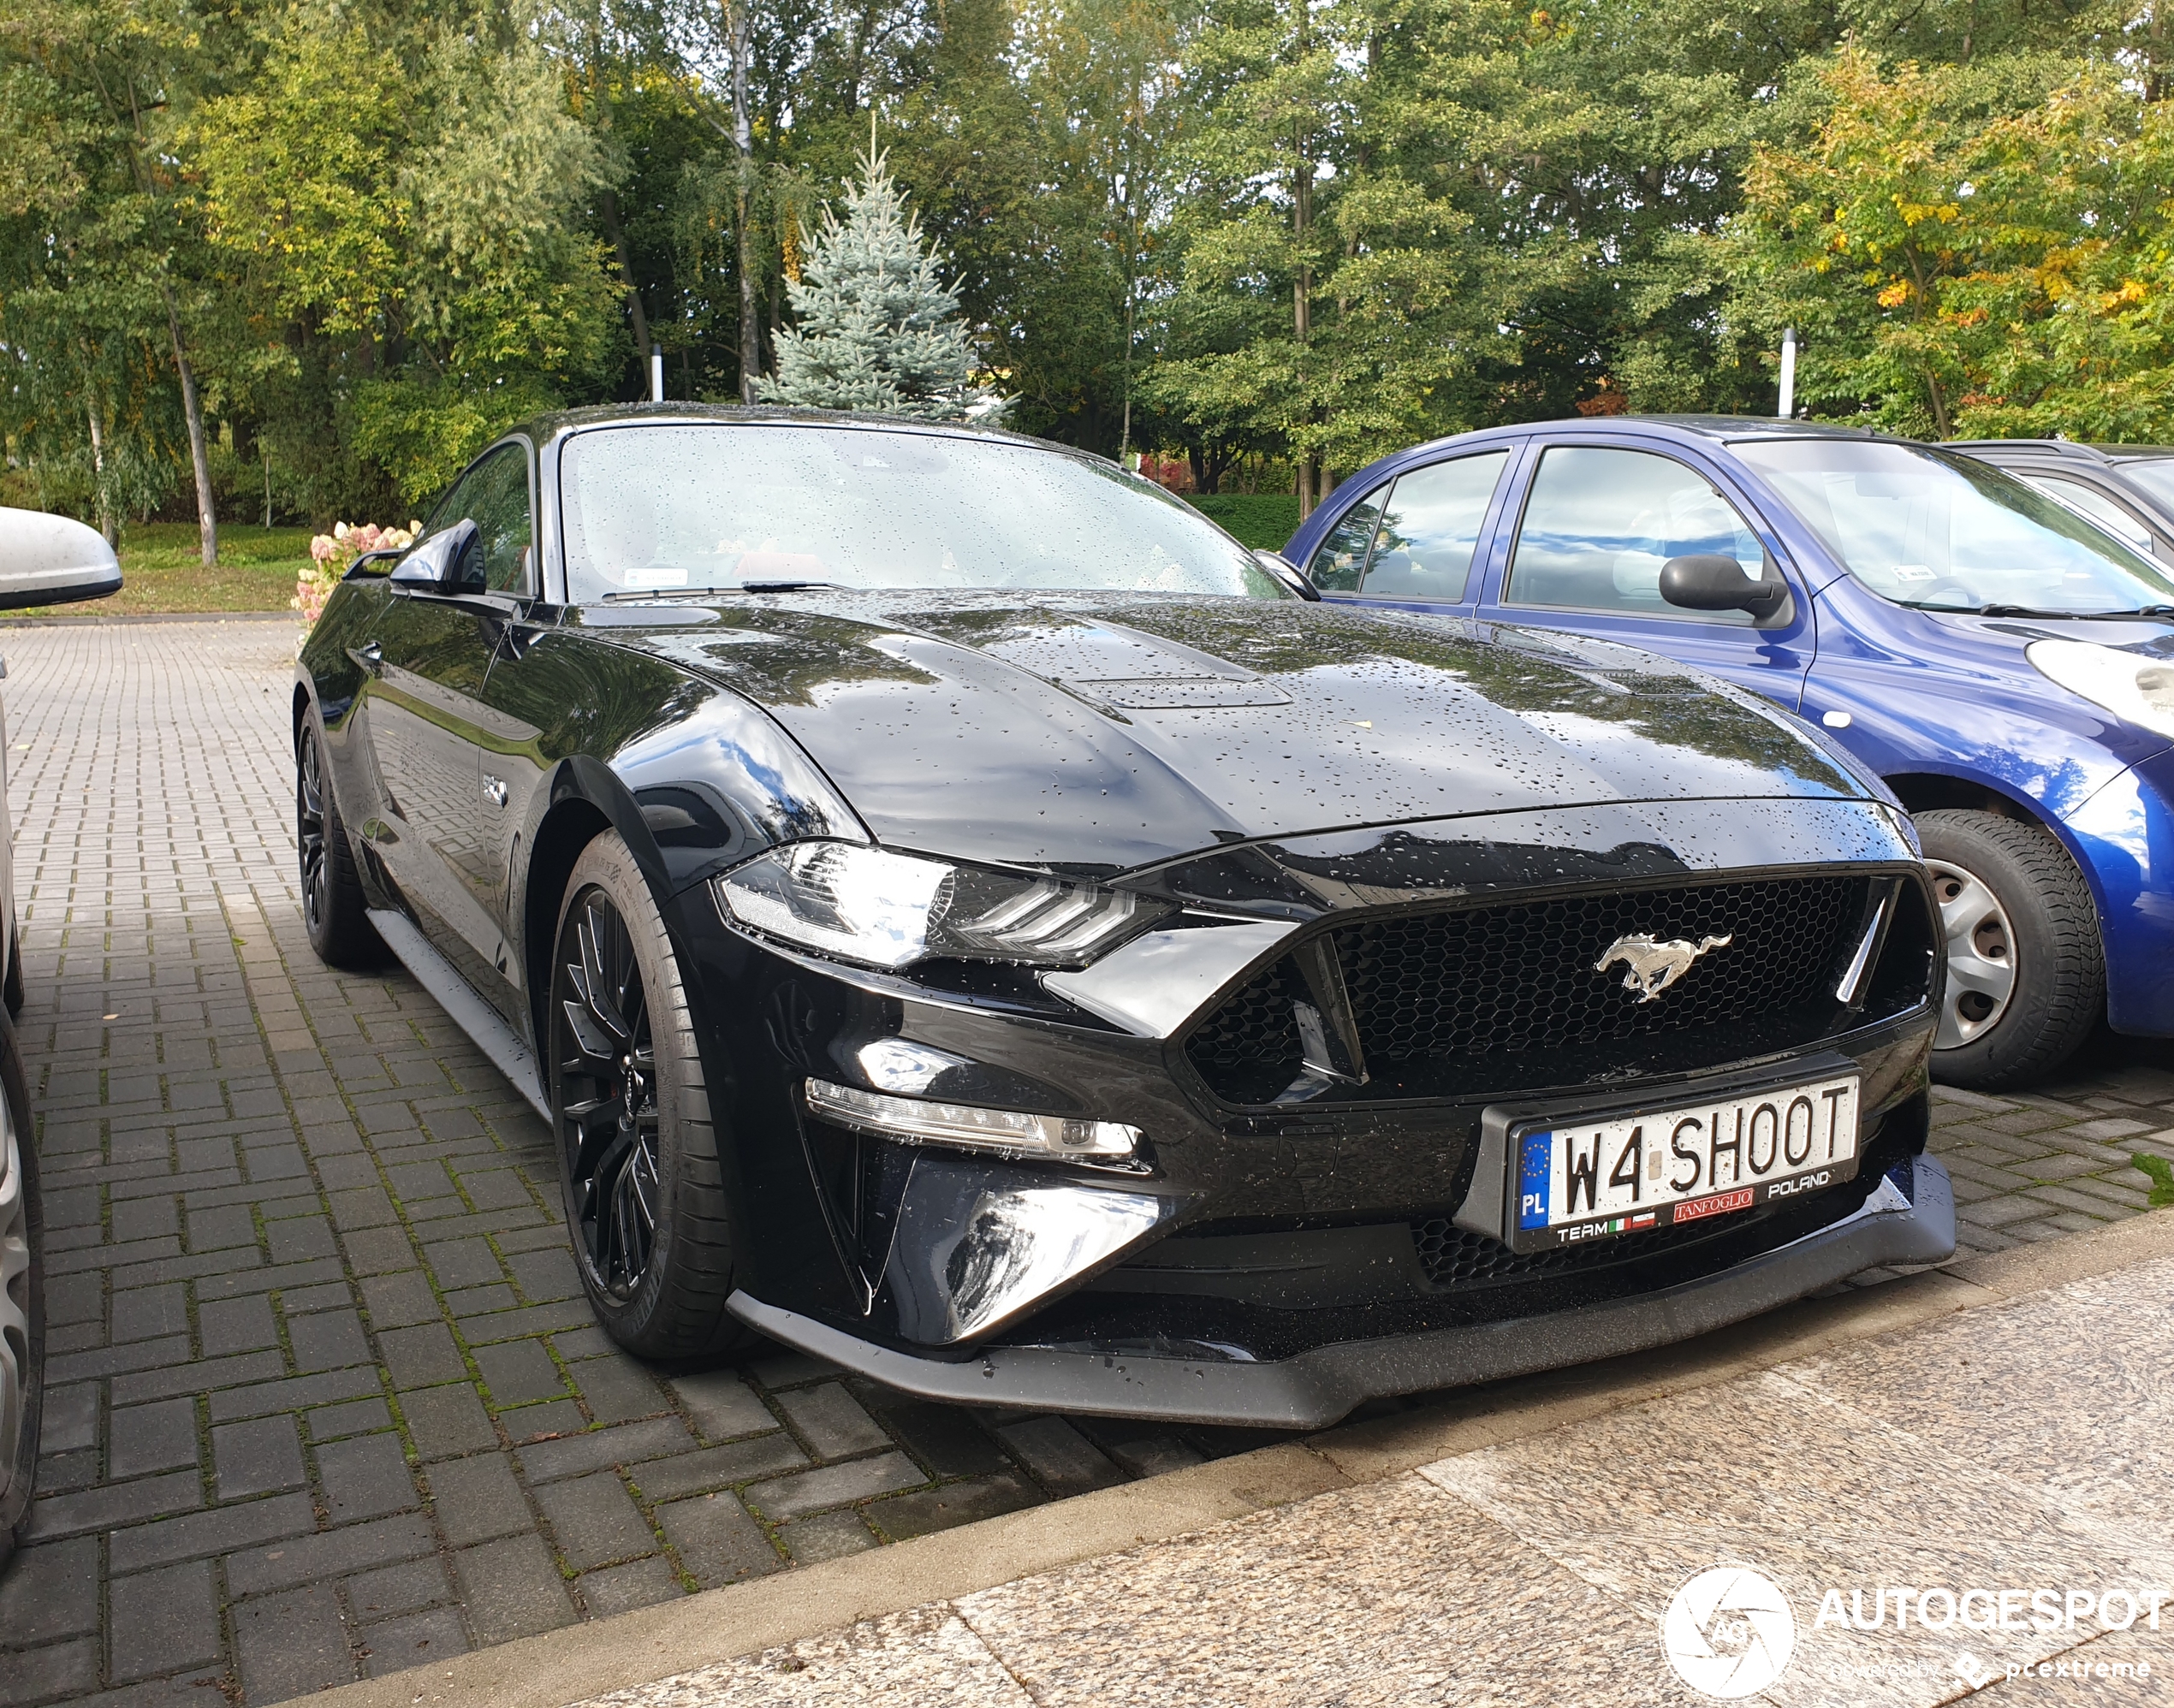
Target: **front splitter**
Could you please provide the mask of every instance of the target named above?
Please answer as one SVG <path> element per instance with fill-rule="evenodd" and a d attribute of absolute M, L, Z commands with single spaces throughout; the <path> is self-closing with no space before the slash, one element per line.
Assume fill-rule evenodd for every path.
<path fill-rule="evenodd" d="M 740 1320 L 774 1339 L 906 1392 L 955 1403 L 1293 1429 L 1323 1428 L 1366 1400 L 1509 1378 L 1650 1349 L 1738 1322 L 1874 1266 L 1939 1263 L 1954 1253 L 1955 1229 L 1951 1183 L 1941 1163 L 1924 1155 L 1913 1159 L 1906 1195 L 1886 1181 L 1861 1209 L 1836 1223 L 1714 1275 L 1659 1291 L 1541 1315 L 1364 1342 L 1339 1343 L 1277 1361 L 1197 1360 L 1037 1348 L 992 1347 L 977 1360 L 948 1363 L 876 1345 L 807 1317 L 735 1291 L 728 1306 Z"/>

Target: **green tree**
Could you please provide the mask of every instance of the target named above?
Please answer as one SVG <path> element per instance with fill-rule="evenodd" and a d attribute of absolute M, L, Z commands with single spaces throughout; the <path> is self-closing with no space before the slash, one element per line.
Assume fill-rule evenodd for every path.
<path fill-rule="evenodd" d="M 1871 418 L 1898 430 L 1936 437 L 2065 434 L 2082 438 L 2149 439 L 2174 435 L 2174 117 L 2108 68 L 2075 76 L 2072 62 L 2028 57 L 1967 68 L 1904 65 L 1888 74 L 1862 50 L 1849 50 L 1818 68 L 1823 111 L 1803 143 L 1761 146 L 1747 175 L 1745 206 L 1721 245 L 1744 325 L 1763 333 L 1791 323 L 1808 334 L 1797 387 L 1815 414 Z"/>
<path fill-rule="evenodd" d="M 779 376 L 760 383 L 763 400 L 797 406 L 880 412 L 936 419 L 962 419 L 982 395 L 972 383 L 973 354 L 967 328 L 959 317 L 957 291 L 939 276 L 938 260 L 924 243 L 881 153 L 864 157 L 860 178 L 846 188 L 844 219 L 828 208 L 789 294 L 799 323 L 777 338 Z"/>
<path fill-rule="evenodd" d="M 241 89 L 206 104 L 185 133 L 200 163 L 211 237 L 273 359 L 258 369 L 264 389 L 319 376 L 342 446 L 383 468 L 403 504 L 418 504 L 444 484 L 490 436 L 526 413 L 587 394 L 609 365 L 612 292 L 605 252 L 572 217 L 603 176 L 595 137 L 568 111 L 563 74 L 526 15 L 489 7 L 466 17 L 405 17 L 378 26 L 359 14 L 291 10 L 272 27 L 257 74 Z M 356 65 L 400 68 L 357 86 Z"/>
<path fill-rule="evenodd" d="M 110 534 L 131 503 L 146 507 L 162 495 L 175 448 L 166 424 L 176 414 L 194 484 L 203 563 L 217 564 L 217 516 L 193 329 L 203 309 L 202 248 L 186 175 L 171 151 L 174 114 L 197 92 L 206 56 L 203 22 L 185 7 L 148 8 L 133 0 L 5 0 L 0 6 L 0 340 L 17 359 L 13 429 L 67 469 L 79 423 L 87 445 L 92 509 Z M 140 366 L 149 359 L 175 388 L 170 401 Z"/>

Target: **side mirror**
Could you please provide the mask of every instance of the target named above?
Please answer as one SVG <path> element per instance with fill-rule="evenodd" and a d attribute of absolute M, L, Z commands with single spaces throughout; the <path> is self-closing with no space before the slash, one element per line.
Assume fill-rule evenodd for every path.
<path fill-rule="evenodd" d="M 473 519 L 463 519 L 420 543 L 392 570 L 389 579 L 393 585 L 410 592 L 451 595 L 482 590 L 479 531 Z"/>
<path fill-rule="evenodd" d="M 1322 596 L 1302 571 L 1280 553 L 1256 548 L 1250 554 L 1257 564 L 1273 578 L 1305 599 L 1318 601 Z"/>
<path fill-rule="evenodd" d="M 113 550 L 96 530 L 64 516 L 12 508 L 0 508 L 0 608 L 27 608 L 104 597 L 120 590 L 123 581 Z"/>
<path fill-rule="evenodd" d="M 1779 578 L 1755 581 L 1746 575 L 1737 558 L 1702 553 L 1669 559 L 1661 570 L 1658 586 L 1662 597 L 1668 603 L 1688 609 L 1711 611 L 1742 609 L 1760 619 L 1772 615 L 1788 600 L 1788 584 Z"/>

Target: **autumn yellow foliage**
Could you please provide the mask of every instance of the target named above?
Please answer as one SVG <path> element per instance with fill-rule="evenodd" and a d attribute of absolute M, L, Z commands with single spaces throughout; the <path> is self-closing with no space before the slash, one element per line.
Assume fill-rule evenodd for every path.
<path fill-rule="evenodd" d="M 2174 115 L 2109 73 L 2094 69 L 2021 103 L 1964 67 L 1882 68 L 1867 52 L 1841 51 L 1821 75 L 1828 105 L 1814 133 L 1799 144 L 1757 147 L 1746 175 L 1744 207 L 1722 238 L 1747 324 L 1798 327 L 1804 339 L 1797 392 L 1820 416 L 1873 416 L 1886 426 L 1943 437 L 2047 436 L 2130 442 L 2174 439 Z"/>

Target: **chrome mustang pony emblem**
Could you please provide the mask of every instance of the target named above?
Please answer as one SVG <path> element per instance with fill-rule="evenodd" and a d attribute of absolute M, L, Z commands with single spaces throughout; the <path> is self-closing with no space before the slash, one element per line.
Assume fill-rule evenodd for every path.
<path fill-rule="evenodd" d="M 1622 982 L 1625 988 L 1637 993 L 1639 1002 L 1649 1002 L 1681 977 L 1698 958 L 1711 950 L 1731 944 L 1733 934 L 1706 937 L 1696 945 L 1687 940 L 1657 940 L 1649 934 L 1642 934 L 1618 938 L 1595 964 L 1595 970 L 1604 971 L 1619 959 L 1629 968 Z"/>

